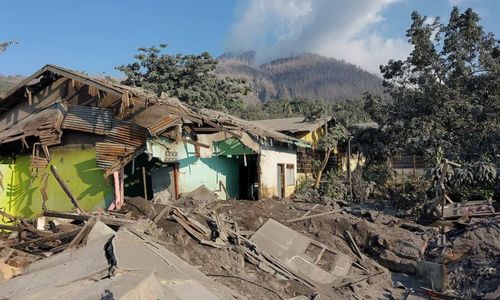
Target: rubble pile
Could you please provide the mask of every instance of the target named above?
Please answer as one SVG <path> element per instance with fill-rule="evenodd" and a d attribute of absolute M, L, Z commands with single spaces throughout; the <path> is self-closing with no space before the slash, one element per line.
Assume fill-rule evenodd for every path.
<path fill-rule="evenodd" d="M 126 198 L 122 210 L 114 212 L 78 213 L 45 212 L 36 225 L 27 220 L 10 216 L 12 233 L 2 235 L 0 241 L 0 297 L 19 299 L 42 297 L 47 299 L 64 298 L 89 295 L 81 299 L 141 299 L 147 294 L 156 299 L 168 299 L 173 295 L 179 299 L 425 299 L 498 298 L 500 279 L 500 250 L 498 217 L 464 219 L 447 223 L 447 243 L 441 245 L 439 228 L 416 224 L 378 211 L 332 202 L 327 204 L 295 202 L 288 200 L 240 201 L 193 201 L 193 197 L 166 205 L 155 204 L 140 198 Z"/>
<path fill-rule="evenodd" d="M 484 296 L 495 291 L 500 285 L 500 217 L 495 218 L 479 219 L 473 219 L 465 228 L 448 232 L 448 241 L 445 248 L 441 247 L 437 247 L 428 252 L 428 256 L 436 262 L 445 264 L 447 271 L 447 276 L 448 288 L 453 291 L 455 295 L 471 297 L 476 296 Z M 497 296 L 492 299 L 498 299 L 500 293 L 497 292 Z"/>

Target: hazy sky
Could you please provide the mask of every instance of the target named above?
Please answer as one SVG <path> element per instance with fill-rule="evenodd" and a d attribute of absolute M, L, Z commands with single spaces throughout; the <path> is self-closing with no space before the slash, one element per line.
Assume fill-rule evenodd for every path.
<path fill-rule="evenodd" d="M 500 1 L 496 0 L 265 0 L 179 0 L 175 1 L 147 0 L 87 0 L 76 1 L 4 0 L 0 12 L 0 40 L 18 40 L 19 44 L 13 46 L 0 56 L 0 74 L 19 74 L 26 75 L 49 63 L 97 74 L 119 75 L 114 67 L 131 61 L 138 47 L 168 43 L 170 53 L 197 53 L 208 51 L 215 57 L 228 50 L 241 51 L 253 49 L 258 50 L 258 58 L 263 61 L 276 56 L 307 51 L 346 60 L 373 72 L 390 58 L 402 58 L 411 50 L 406 43 L 405 32 L 410 22 L 410 14 L 415 9 L 425 15 L 447 19 L 453 4 L 463 9 L 471 6 L 481 15 L 483 27 L 500 37 L 500 20 L 496 15 L 500 10 Z"/>

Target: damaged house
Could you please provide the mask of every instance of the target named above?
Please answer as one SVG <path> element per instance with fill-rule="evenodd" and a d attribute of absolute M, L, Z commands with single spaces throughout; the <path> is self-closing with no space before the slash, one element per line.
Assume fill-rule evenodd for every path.
<path fill-rule="evenodd" d="M 320 140 L 325 134 L 327 128 L 334 125 L 336 121 L 332 117 L 321 118 L 311 121 L 306 121 L 304 117 L 293 117 L 289 118 L 270 119 L 252 121 L 250 123 L 279 132 L 298 139 L 312 146 L 308 147 L 297 147 L 297 176 L 300 178 L 314 173 L 313 162 L 315 160 L 322 160 L 325 154 L 321 151 L 317 150 L 318 144 Z M 334 149 L 328 163 L 325 171 L 340 168 L 340 163 L 341 159 L 340 155 L 341 151 L 338 149 Z"/>
<path fill-rule="evenodd" d="M 308 147 L 307 143 L 219 112 L 206 109 L 198 110 L 186 107 L 177 100 L 163 96 L 159 97 L 143 90 L 96 79 L 58 66 L 47 65 L 30 76 L 0 97 L 0 207 L 14 215 L 34 216 L 47 209 L 61 211 L 120 207 L 125 196 L 144 196 L 150 199 L 159 193 L 173 200 L 203 185 L 223 198 L 254 199 L 276 196 L 283 197 L 290 195 L 294 191 L 297 160 L 296 153 L 297 146 Z"/>
<path fill-rule="evenodd" d="M 154 134 L 154 124 L 147 124 L 154 118 L 150 116 L 162 114 L 168 115 L 169 108 L 163 107 L 165 111 L 161 112 L 153 108 L 146 110 L 135 117 L 136 122 L 146 127 L 153 133 L 147 143 L 147 151 L 150 157 L 154 157 L 162 163 L 161 167 L 152 171 L 153 192 L 157 195 L 163 193 L 167 188 L 166 196 L 185 194 L 203 185 L 210 190 L 215 192 L 220 199 L 258 199 L 274 197 L 288 197 L 294 192 L 296 183 L 297 161 L 297 146 L 309 147 L 309 144 L 288 136 L 245 121 L 224 113 L 208 109 L 196 109 L 185 110 L 191 114 L 185 118 L 189 121 L 184 123 L 184 137 L 173 137 L 170 133 L 158 135 Z"/>

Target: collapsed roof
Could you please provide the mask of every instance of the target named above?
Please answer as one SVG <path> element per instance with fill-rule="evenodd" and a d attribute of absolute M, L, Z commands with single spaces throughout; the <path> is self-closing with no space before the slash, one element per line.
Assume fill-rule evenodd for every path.
<path fill-rule="evenodd" d="M 325 122 L 329 122 L 332 118 L 331 117 L 321 118 L 317 119 L 313 121 L 306 121 L 304 117 L 292 117 L 290 118 L 282 118 L 261 120 L 251 121 L 250 123 L 272 130 L 280 132 L 288 132 L 292 133 L 307 132 L 312 132 L 316 130 L 322 126 L 324 126 Z"/>
<path fill-rule="evenodd" d="M 208 109 L 197 109 L 186 106 L 175 98 L 170 98 L 164 94 L 159 96 L 145 90 L 91 77 L 84 74 L 53 65 L 46 65 L 5 93 L 0 96 L 0 144 L 21 140 L 23 147 L 31 148 L 26 139 L 34 137 L 44 147 L 58 145 L 65 130 L 83 132 L 103 136 L 104 140 L 96 144 L 98 166 L 106 170 L 107 176 L 127 163 L 143 149 L 148 136 L 164 135 L 179 141 L 196 142 L 198 134 L 220 132 L 238 138 L 245 144 L 272 144 L 273 140 L 289 144 L 299 144 L 304 146 L 304 142 L 250 122 L 239 119 L 228 114 Z M 178 132 L 179 124 L 191 129 L 190 136 L 185 137 L 183 132 Z"/>

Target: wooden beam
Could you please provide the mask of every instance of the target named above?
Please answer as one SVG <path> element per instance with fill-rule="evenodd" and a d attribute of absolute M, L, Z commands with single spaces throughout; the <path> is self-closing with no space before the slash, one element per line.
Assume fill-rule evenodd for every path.
<path fill-rule="evenodd" d="M 81 214 L 83 211 L 79 205 L 77 200 L 71 193 L 67 185 L 66 184 L 59 175 L 54 165 L 50 165 L 52 166 L 50 168 L 52 173 L 56 179 L 63 190 L 69 198 L 77 212 Z"/>
<path fill-rule="evenodd" d="M 195 141 L 190 139 L 182 138 L 182 142 L 183 141 L 190 144 L 201 147 L 209 149 L 210 147 L 209 145 Z"/>
<path fill-rule="evenodd" d="M 224 132 L 229 134 L 230 135 L 239 139 L 241 139 L 241 135 L 238 134 L 226 128 L 225 127 L 215 123 L 207 119 L 203 119 L 203 121 L 211 126 L 212 126 L 219 129 Z"/>
<path fill-rule="evenodd" d="M 304 217 L 294 218 L 296 219 L 290 219 L 285 222 L 288 223 L 296 222 L 313 218 L 317 217 L 324 216 L 335 213 L 343 211 L 343 209 L 337 209 L 339 210 L 334 210 L 321 213 L 313 215 L 309 215 Z"/>
<path fill-rule="evenodd" d="M 144 194 L 144 199 L 148 200 L 147 185 L 147 179 L 145 167 L 142 167 L 143 182 Z"/>
<path fill-rule="evenodd" d="M 90 215 L 80 214 L 81 215 L 75 214 L 50 211 L 43 212 L 43 216 L 51 217 L 56 218 L 68 219 L 81 221 L 85 221 L 89 220 L 92 216 Z M 108 216 L 98 216 L 98 220 L 102 222 L 107 225 L 114 226 L 123 226 L 135 223 L 136 221 L 134 220 L 113 218 Z"/>
<path fill-rule="evenodd" d="M 59 239 L 69 238 L 76 235 L 80 232 L 81 228 L 78 228 L 78 229 L 66 232 L 56 233 L 49 236 L 43 237 L 33 240 L 31 240 L 11 245 L 12 248 L 22 248 L 33 244 L 38 245 L 43 243 L 46 242 L 54 240 Z"/>
<path fill-rule="evenodd" d="M 79 245 L 88 235 L 97 221 L 95 217 L 91 218 L 90 218 L 80 231 L 69 244 L 66 250 L 69 249 L 73 248 Z"/>

